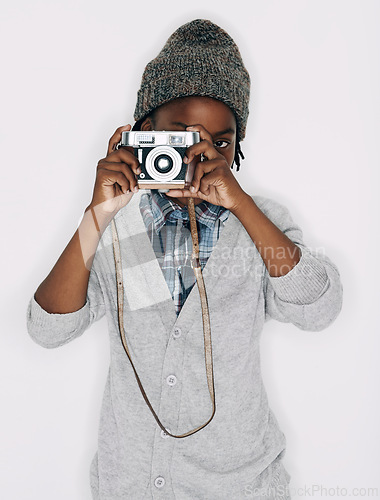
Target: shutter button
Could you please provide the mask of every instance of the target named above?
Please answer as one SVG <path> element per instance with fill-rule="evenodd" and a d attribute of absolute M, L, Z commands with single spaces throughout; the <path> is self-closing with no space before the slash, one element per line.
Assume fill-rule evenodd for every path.
<path fill-rule="evenodd" d="M 169 375 L 166 380 L 168 385 L 170 386 L 174 386 L 176 384 L 177 380 L 176 376 L 174 375 Z"/>
<path fill-rule="evenodd" d="M 155 479 L 154 483 L 157 488 L 162 488 L 165 484 L 165 479 L 163 477 L 159 476 Z"/>
<path fill-rule="evenodd" d="M 180 328 L 176 327 L 175 326 L 173 333 L 173 337 L 175 338 L 179 338 L 181 336 L 181 332 L 182 333 Z"/>

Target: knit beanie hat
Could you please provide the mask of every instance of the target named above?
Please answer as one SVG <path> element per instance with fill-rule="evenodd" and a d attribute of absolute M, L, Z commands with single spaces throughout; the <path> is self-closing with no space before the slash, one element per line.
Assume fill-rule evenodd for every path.
<path fill-rule="evenodd" d="M 235 115 L 237 123 L 237 140 L 244 140 L 248 115 L 250 87 L 250 78 L 242 60 L 239 49 L 231 37 L 222 29 L 208 20 L 197 19 L 182 26 L 171 35 L 157 57 L 147 64 L 143 74 L 140 88 L 138 92 L 134 117 L 136 121 L 142 120 L 157 107 L 176 98 L 190 96 L 202 96 L 211 97 L 221 101 L 228 105 Z"/>

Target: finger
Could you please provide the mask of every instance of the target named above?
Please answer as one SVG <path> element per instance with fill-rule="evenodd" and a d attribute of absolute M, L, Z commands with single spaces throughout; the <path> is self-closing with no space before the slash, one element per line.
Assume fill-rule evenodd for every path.
<path fill-rule="evenodd" d="M 200 182 L 203 176 L 221 166 L 219 158 L 214 160 L 209 160 L 204 162 L 200 162 L 196 165 L 191 183 L 190 189 L 193 193 L 199 190 Z"/>
<path fill-rule="evenodd" d="M 122 133 L 124 131 L 130 131 L 132 127 L 129 123 L 128 125 L 122 126 L 117 129 L 110 139 L 108 145 L 107 151 L 107 155 L 109 154 L 116 149 L 117 144 L 121 141 Z"/>
<path fill-rule="evenodd" d="M 225 172 L 218 168 L 214 170 L 202 177 L 199 188 L 198 193 L 201 193 L 207 196 L 210 194 L 210 187 L 214 187 L 218 188 L 224 184 L 224 180 L 223 173 Z"/>
<path fill-rule="evenodd" d="M 187 131 L 194 132 L 199 132 L 201 141 L 207 141 L 213 148 L 213 138 L 212 136 L 204 126 L 200 124 L 196 124 L 185 128 Z"/>
<path fill-rule="evenodd" d="M 111 153 L 106 157 L 98 162 L 117 163 L 124 163 L 130 167 L 133 172 L 137 175 L 142 172 L 141 171 L 139 162 L 137 158 L 129 149 L 125 148 L 121 148 Z"/>
<path fill-rule="evenodd" d="M 138 191 L 138 185 L 136 177 L 133 172 L 128 165 L 124 164 L 125 163 L 114 162 L 100 161 L 98 165 L 98 170 L 107 170 L 110 172 L 121 172 L 128 180 L 130 185 L 129 189 L 136 192 L 135 188 L 136 186 Z"/>
<path fill-rule="evenodd" d="M 198 143 L 196 143 L 188 148 L 187 147 L 186 154 L 184 159 L 184 163 L 189 163 L 193 160 L 195 156 L 203 154 L 203 156 L 210 160 L 218 158 L 222 158 L 222 156 L 215 148 L 212 142 L 205 139 Z"/>
<path fill-rule="evenodd" d="M 98 172 L 98 180 L 102 186 L 114 186 L 117 192 L 117 186 L 119 186 L 121 191 L 125 194 L 132 190 L 130 187 L 130 181 L 124 173 L 120 171 L 110 170 L 105 168 L 101 168 Z"/>
<path fill-rule="evenodd" d="M 182 189 L 184 190 L 178 189 L 170 189 L 169 191 L 165 193 L 168 196 L 178 198 L 185 197 L 200 198 L 205 200 L 208 198 L 205 196 L 201 193 L 194 193 L 187 189 Z"/>
<path fill-rule="evenodd" d="M 196 131 L 199 132 L 201 140 L 206 140 L 210 142 L 211 144 L 213 141 L 212 136 L 202 125 L 198 124 L 194 125 L 187 127 L 186 128 L 187 131 L 196 132 Z"/>

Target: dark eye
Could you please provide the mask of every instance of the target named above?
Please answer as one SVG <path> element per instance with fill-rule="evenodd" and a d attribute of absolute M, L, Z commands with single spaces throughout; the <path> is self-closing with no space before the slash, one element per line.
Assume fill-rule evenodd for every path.
<path fill-rule="evenodd" d="M 223 148 L 227 147 L 230 143 L 228 141 L 224 140 L 219 140 L 214 142 L 214 146 L 217 148 Z"/>

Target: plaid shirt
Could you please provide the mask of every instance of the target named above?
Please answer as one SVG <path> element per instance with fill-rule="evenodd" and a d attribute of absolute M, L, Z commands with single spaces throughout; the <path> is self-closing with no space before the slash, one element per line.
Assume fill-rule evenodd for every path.
<path fill-rule="evenodd" d="M 186 206 L 182 208 L 175 202 L 156 190 L 152 190 L 141 196 L 140 209 L 151 243 L 175 304 L 177 317 L 196 280 L 190 261 L 192 250 L 192 243 L 188 210 Z M 213 249 L 217 242 L 224 224 L 230 213 L 226 208 L 203 201 L 195 207 L 198 230 L 200 261 L 203 270 Z"/>

